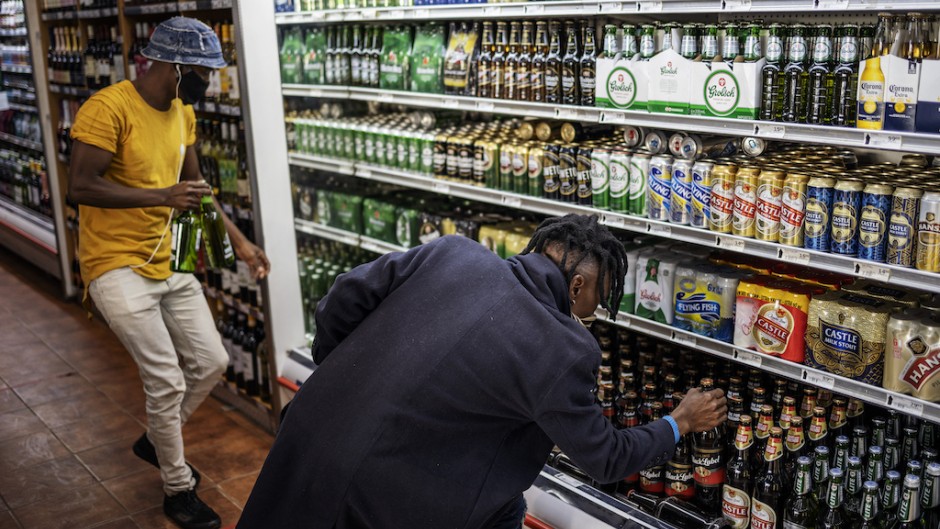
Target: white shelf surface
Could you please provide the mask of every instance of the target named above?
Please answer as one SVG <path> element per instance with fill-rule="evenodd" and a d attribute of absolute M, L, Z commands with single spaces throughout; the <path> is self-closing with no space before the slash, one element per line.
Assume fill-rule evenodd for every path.
<path fill-rule="evenodd" d="M 37 246 L 52 254 L 57 254 L 57 249 L 54 224 L 51 219 L 18 204 L 4 196 L 0 196 L 0 223 L 14 231 Z"/>
<path fill-rule="evenodd" d="M 356 246 L 368 251 L 379 254 L 384 254 L 394 252 L 408 251 L 407 248 L 373 238 L 302 219 L 295 219 L 295 229 L 300 232 L 310 235 L 352 246 Z"/>

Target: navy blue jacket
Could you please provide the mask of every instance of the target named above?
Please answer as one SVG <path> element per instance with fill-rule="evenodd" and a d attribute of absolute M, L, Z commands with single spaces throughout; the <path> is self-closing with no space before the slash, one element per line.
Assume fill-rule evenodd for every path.
<path fill-rule="evenodd" d="M 442 238 L 404 253 L 387 255 L 339 277 L 318 308 L 315 359 L 322 363 L 295 396 L 238 524 L 239 529 L 341 528 L 440 529 L 483 528 L 514 497 L 531 486 L 555 443 L 583 469 L 601 482 L 614 482 L 650 464 L 667 462 L 674 450 L 674 433 L 666 420 L 627 430 L 616 430 L 602 415 L 591 394 L 601 354 L 591 333 L 571 318 L 565 278 L 551 259 L 537 253 L 503 260 L 472 240 L 456 236 Z"/>

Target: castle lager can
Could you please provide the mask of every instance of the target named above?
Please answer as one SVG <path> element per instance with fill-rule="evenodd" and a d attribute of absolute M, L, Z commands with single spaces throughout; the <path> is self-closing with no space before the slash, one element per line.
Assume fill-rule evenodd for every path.
<path fill-rule="evenodd" d="M 834 187 L 831 226 L 831 240 L 830 251 L 835 254 L 854 256 L 858 254 L 858 236 L 859 214 L 861 207 L 861 201 L 864 185 L 860 180 L 848 178 L 839 180 Z"/>
<path fill-rule="evenodd" d="M 878 262 L 885 262 L 888 230 L 893 199 L 893 189 L 890 185 L 878 184 L 867 184 L 864 189 L 861 204 L 861 210 L 859 216 L 858 241 L 859 239 L 858 258 Z"/>
<path fill-rule="evenodd" d="M 631 157 L 630 152 L 624 149 L 614 148 L 610 154 L 610 161 L 608 166 L 609 184 L 609 202 L 611 211 L 622 213 L 626 213 L 631 212 L 629 196 L 629 188 L 633 177 L 631 171 Z"/>
<path fill-rule="evenodd" d="M 629 186 L 628 191 L 629 209 L 629 213 L 639 216 L 645 216 L 648 210 L 647 197 L 647 180 L 651 162 L 651 156 L 647 153 L 642 152 L 633 154 L 629 161 Z"/>
<path fill-rule="evenodd" d="M 592 189 L 592 161 L 591 161 L 593 150 L 591 147 L 582 146 L 577 149 L 577 168 L 576 172 L 577 198 L 577 203 L 581 205 L 585 205 L 589 206 L 593 204 Z"/>
<path fill-rule="evenodd" d="M 606 147 L 598 147 L 593 150 L 591 161 L 592 196 L 593 206 L 597 209 L 610 210 L 609 167 L 611 156 L 611 150 Z"/>
<path fill-rule="evenodd" d="M 887 238 L 886 263 L 906 267 L 913 267 L 916 259 L 917 227 L 920 204 L 924 191 L 913 187 L 898 187 L 894 192 Z"/>
<path fill-rule="evenodd" d="M 785 178 L 782 191 L 780 221 L 779 242 L 788 246 L 803 247 L 803 223 L 806 207 L 806 196 L 808 176 L 798 173 L 791 173 Z"/>
<path fill-rule="evenodd" d="M 777 242 L 779 237 L 784 177 L 784 173 L 780 171 L 763 171 L 758 179 L 757 200 L 757 206 L 755 218 L 755 230 L 754 237 L 759 240 Z"/>
<path fill-rule="evenodd" d="M 720 233 L 731 233 L 732 229 L 734 202 L 735 174 L 737 170 L 736 166 L 728 164 L 717 164 L 714 169 L 711 176 L 711 190 L 709 208 L 708 226 L 710 230 Z"/>
<path fill-rule="evenodd" d="M 670 218 L 673 158 L 668 155 L 657 155 L 651 159 L 648 176 L 648 217 L 653 220 L 668 221 Z"/>
<path fill-rule="evenodd" d="M 545 199 L 560 200 L 560 180 L 559 176 L 560 168 L 560 148 L 558 144 L 550 143 L 545 145 L 542 165 L 544 182 L 543 187 L 543 195 Z"/>
<path fill-rule="evenodd" d="M 827 252 L 830 247 L 830 222 L 833 204 L 833 193 L 835 182 L 834 178 L 824 177 L 813 177 L 807 182 L 806 203 L 804 225 L 804 247 L 808 249 Z"/>
<path fill-rule="evenodd" d="M 694 227 L 707 228 L 710 208 L 711 188 L 711 176 L 714 166 L 714 162 L 703 161 L 695 163 L 692 167 L 692 192 L 690 204 L 690 220 L 689 224 Z"/>
<path fill-rule="evenodd" d="M 672 173 L 670 215 L 670 222 L 677 224 L 689 224 L 690 220 L 693 180 L 692 170 L 693 166 L 692 161 L 678 159 L 673 162 Z"/>
<path fill-rule="evenodd" d="M 917 230 L 917 246 L 916 269 L 931 272 L 940 272 L 940 192 L 925 192 L 921 200 Z"/>
<path fill-rule="evenodd" d="M 733 206 L 732 227 L 731 232 L 735 235 L 747 237 L 754 237 L 755 231 L 755 221 L 757 206 L 757 188 L 759 169 L 746 167 L 740 169 L 735 179 Z"/>

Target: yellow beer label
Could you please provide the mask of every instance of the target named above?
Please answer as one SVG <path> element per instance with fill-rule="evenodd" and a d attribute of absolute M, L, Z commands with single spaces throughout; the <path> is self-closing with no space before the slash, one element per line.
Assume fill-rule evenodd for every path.
<path fill-rule="evenodd" d="M 804 224 L 804 230 L 807 237 L 818 237 L 825 233 L 829 226 L 829 211 L 826 204 L 814 198 L 808 198 L 806 204 L 806 212 Z"/>
<path fill-rule="evenodd" d="M 832 240 L 839 243 L 848 243 L 854 238 L 856 233 L 858 222 L 856 209 L 850 204 L 845 202 L 838 202 L 833 205 L 832 220 Z"/>
<path fill-rule="evenodd" d="M 774 304 L 768 303 L 759 308 L 757 318 L 752 329 L 754 338 L 762 352 L 779 355 L 785 351 L 794 327 L 794 320 L 789 311 L 778 303 Z"/>

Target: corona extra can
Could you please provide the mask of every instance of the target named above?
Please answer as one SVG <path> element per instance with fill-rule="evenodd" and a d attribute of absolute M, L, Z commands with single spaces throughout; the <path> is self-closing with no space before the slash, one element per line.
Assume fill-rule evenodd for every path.
<path fill-rule="evenodd" d="M 692 169 L 693 165 L 691 161 L 678 159 L 673 162 L 672 172 L 670 218 L 671 223 L 686 225 L 690 222 L 691 211 L 692 189 L 693 185 L 692 176 Z"/>
<path fill-rule="evenodd" d="M 757 207 L 755 217 L 755 230 L 754 237 L 759 240 L 777 242 L 779 237 L 784 175 L 782 171 L 771 170 L 762 172 L 758 180 L 757 199 Z"/>
<path fill-rule="evenodd" d="M 839 180 L 834 187 L 831 223 L 831 240 L 830 251 L 835 254 L 850 256 L 856 256 L 858 252 L 858 234 L 859 214 L 861 207 L 861 201 L 864 185 L 860 180 L 848 178 Z"/>
<path fill-rule="evenodd" d="M 858 259 L 880 262 L 885 262 L 886 256 L 887 236 L 893 200 L 893 189 L 890 185 L 878 184 L 869 184 L 864 187 L 859 217 L 858 240 Z"/>
<path fill-rule="evenodd" d="M 931 272 L 940 272 L 940 192 L 929 191 L 924 194 L 921 200 L 917 230 L 917 246 L 916 269 Z"/>
<path fill-rule="evenodd" d="M 650 163 L 648 181 L 648 218 L 655 220 L 668 221 L 670 217 L 671 197 L 671 185 L 673 158 L 668 155 L 658 155 L 653 157 Z"/>
<path fill-rule="evenodd" d="M 741 168 L 735 178 L 733 204 L 732 227 L 731 232 L 735 235 L 747 237 L 754 237 L 755 231 L 755 221 L 757 206 L 757 188 L 759 169 L 750 167 Z"/>
<path fill-rule="evenodd" d="M 645 216 L 648 210 L 647 197 L 647 181 L 651 163 L 651 156 L 647 153 L 634 153 L 629 161 L 629 187 L 628 191 L 629 209 L 629 213 L 639 216 Z"/>
<path fill-rule="evenodd" d="M 830 247 L 830 223 L 832 211 L 835 179 L 827 177 L 812 177 L 807 184 L 806 203 L 804 223 L 804 247 L 808 249 L 827 252 Z"/>
<path fill-rule="evenodd" d="M 738 167 L 728 164 L 717 164 L 714 169 L 711 176 L 711 188 L 708 225 L 710 230 L 720 233 L 731 233 L 732 229 L 734 202 L 735 177 Z"/>
<path fill-rule="evenodd" d="M 779 242 L 788 246 L 803 247 L 803 222 L 806 209 L 806 195 L 808 178 L 805 174 L 789 173 L 784 181 L 782 193 L 780 219 Z"/>
<path fill-rule="evenodd" d="M 892 199 L 892 206 L 887 238 L 886 263 L 906 267 L 914 267 L 916 259 L 917 233 L 917 224 L 919 220 L 920 203 L 924 193 L 922 189 L 911 187 L 898 187 L 894 192 Z"/>
<path fill-rule="evenodd" d="M 606 210 L 610 209 L 610 194 L 609 167 L 611 156 L 611 149 L 604 147 L 598 147 L 593 150 L 591 158 L 591 181 L 593 206 L 597 209 Z"/>
<path fill-rule="evenodd" d="M 695 163 L 692 167 L 692 192 L 690 204 L 690 225 L 694 227 L 703 228 L 707 229 L 710 206 L 711 190 L 711 175 L 714 168 L 714 162 L 701 161 Z"/>
<path fill-rule="evenodd" d="M 609 181 L 610 210 L 619 213 L 626 213 L 630 212 L 629 190 L 631 182 L 631 155 L 629 151 L 615 148 L 611 151 L 608 169 Z"/>

